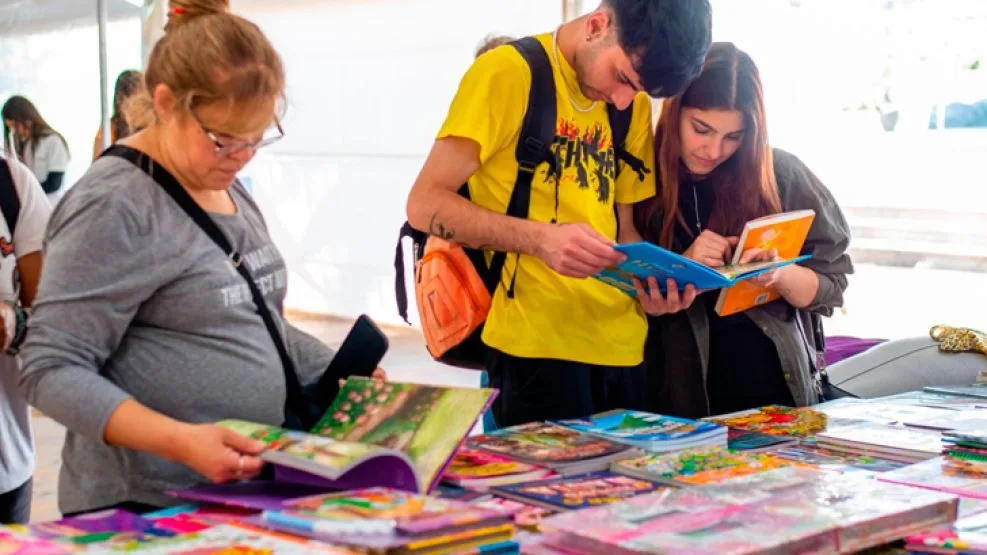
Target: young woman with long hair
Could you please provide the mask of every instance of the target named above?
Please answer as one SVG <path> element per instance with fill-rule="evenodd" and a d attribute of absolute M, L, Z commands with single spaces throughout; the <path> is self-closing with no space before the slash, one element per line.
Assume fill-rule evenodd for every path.
<path fill-rule="evenodd" d="M 721 317 L 714 310 L 719 291 L 704 292 L 687 311 L 650 318 L 647 348 L 652 408 L 661 412 L 691 416 L 727 413 L 774 403 L 802 406 L 818 402 L 819 394 L 811 314 L 829 315 L 841 304 L 852 264 L 846 252 L 850 230 L 838 205 L 821 181 L 795 156 L 770 146 L 759 70 L 749 56 L 729 43 L 714 43 L 701 72 L 685 92 L 664 102 L 656 130 L 656 165 L 659 169 L 659 195 L 635 206 L 635 225 L 645 239 L 713 267 L 728 263 L 747 220 L 791 210 L 812 209 L 817 213 L 802 252 L 813 253 L 813 259 L 768 273 L 756 280 L 760 285 L 774 287 L 783 298 L 731 316 Z M 763 257 L 771 253 L 751 252 L 750 257 Z"/>

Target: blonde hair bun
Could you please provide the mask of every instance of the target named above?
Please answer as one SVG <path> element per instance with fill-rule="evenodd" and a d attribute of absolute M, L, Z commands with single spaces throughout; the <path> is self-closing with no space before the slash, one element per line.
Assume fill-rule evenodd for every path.
<path fill-rule="evenodd" d="M 170 0 L 165 28 L 166 33 L 174 29 L 178 26 L 191 20 L 201 16 L 220 14 L 228 13 L 230 9 L 229 0 Z"/>

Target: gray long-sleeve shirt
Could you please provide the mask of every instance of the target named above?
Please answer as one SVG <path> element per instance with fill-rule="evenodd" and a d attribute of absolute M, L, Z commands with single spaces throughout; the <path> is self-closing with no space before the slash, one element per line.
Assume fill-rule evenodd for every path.
<path fill-rule="evenodd" d="M 204 483 L 205 479 L 186 467 L 149 454 L 107 446 L 103 439 L 106 422 L 122 401 L 131 398 L 156 411 L 185 422 L 202 423 L 231 417 L 279 426 L 284 418 L 285 387 L 281 361 L 244 281 L 217 246 L 155 182 L 128 162 L 115 158 L 100 159 L 61 202 L 53 214 L 45 241 L 45 267 L 22 355 L 22 385 L 30 403 L 68 428 L 59 485 L 59 508 L 64 512 L 84 511 L 128 501 L 165 505 L 175 502 L 162 491 Z M 269 237 L 260 210 L 238 183 L 229 190 L 238 208 L 236 215 L 211 215 L 243 258 L 279 322 L 302 383 L 311 383 L 325 369 L 333 354 L 329 348 L 281 319 L 287 276 L 283 259 Z"/>

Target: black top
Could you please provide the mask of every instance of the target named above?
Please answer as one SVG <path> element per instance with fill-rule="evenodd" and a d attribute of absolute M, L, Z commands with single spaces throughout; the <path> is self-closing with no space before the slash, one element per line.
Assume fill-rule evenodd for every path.
<path fill-rule="evenodd" d="M 710 347 L 706 387 L 712 414 L 723 414 L 773 404 L 794 406 L 793 396 L 784 378 L 777 350 L 773 342 L 749 317 L 742 313 L 721 317 L 714 311 L 720 290 L 713 290 L 700 295 L 696 301 L 704 304 L 709 321 Z M 678 252 L 684 252 L 708 225 L 715 199 L 715 189 L 709 179 L 685 182 L 679 188 L 679 206 L 686 225 L 678 221 L 675 227 L 675 247 Z"/>

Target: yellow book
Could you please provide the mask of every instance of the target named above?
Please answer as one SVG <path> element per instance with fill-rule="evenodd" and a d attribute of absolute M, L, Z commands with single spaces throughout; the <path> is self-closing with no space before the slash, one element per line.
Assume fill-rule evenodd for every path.
<path fill-rule="evenodd" d="M 779 258 L 785 261 L 799 256 L 815 216 L 814 210 L 799 210 L 766 216 L 752 220 L 745 225 L 734 253 L 732 264 L 738 264 L 744 252 L 750 249 L 776 250 Z M 773 288 L 766 288 L 749 281 L 740 281 L 736 285 L 721 290 L 715 309 L 720 316 L 728 316 L 778 299 L 782 296 Z"/>

